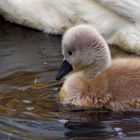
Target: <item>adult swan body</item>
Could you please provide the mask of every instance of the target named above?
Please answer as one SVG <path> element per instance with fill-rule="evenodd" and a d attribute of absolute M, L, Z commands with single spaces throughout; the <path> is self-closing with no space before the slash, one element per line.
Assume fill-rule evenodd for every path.
<path fill-rule="evenodd" d="M 140 54 L 140 0 L 116 0 L 118 1 L 110 0 L 58 0 L 60 1 L 54 0 L 0 0 L 0 14 L 6 19 L 10 21 L 30 27 L 41 30 L 47 33 L 58 34 L 62 34 L 68 28 L 75 25 L 85 23 L 91 25 L 98 30 L 109 44 L 114 44 L 119 46 L 125 50 L 131 52 L 135 53 Z"/>

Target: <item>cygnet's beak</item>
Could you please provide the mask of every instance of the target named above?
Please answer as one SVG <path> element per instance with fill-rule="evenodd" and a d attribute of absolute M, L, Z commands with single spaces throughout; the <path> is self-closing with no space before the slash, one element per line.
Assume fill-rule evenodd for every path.
<path fill-rule="evenodd" d="M 67 74 L 73 70 L 72 65 L 70 64 L 65 60 L 64 60 L 61 66 L 57 75 L 56 76 L 56 80 L 60 80 L 61 79 Z"/>

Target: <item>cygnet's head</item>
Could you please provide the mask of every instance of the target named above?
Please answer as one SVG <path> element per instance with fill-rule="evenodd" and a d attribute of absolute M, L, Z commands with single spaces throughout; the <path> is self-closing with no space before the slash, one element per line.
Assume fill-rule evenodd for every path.
<path fill-rule="evenodd" d="M 111 57 L 108 45 L 107 44 L 103 38 L 98 32 L 96 29 L 88 25 L 77 25 L 67 30 L 63 37 L 62 42 L 62 53 L 64 57 L 64 63 L 62 67 L 61 66 L 60 71 L 58 74 L 56 78 L 58 80 L 60 79 L 66 74 L 73 69 L 77 71 L 77 70 L 81 70 L 86 69 L 91 66 L 92 66 L 93 71 L 101 71 L 109 66 L 111 62 Z M 64 65 L 68 65 L 66 69 Z"/>

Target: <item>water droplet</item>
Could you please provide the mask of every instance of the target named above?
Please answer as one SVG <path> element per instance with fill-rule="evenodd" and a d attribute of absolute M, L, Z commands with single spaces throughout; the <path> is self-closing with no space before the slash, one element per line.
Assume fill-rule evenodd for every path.
<path fill-rule="evenodd" d="M 113 129 L 116 130 L 114 131 L 118 132 L 122 131 L 122 128 L 117 127 Z"/>
<path fill-rule="evenodd" d="M 58 91 L 59 89 L 60 88 L 56 87 L 52 89 L 55 91 Z"/>
<path fill-rule="evenodd" d="M 25 104 L 32 104 L 32 101 L 28 100 L 23 100 L 21 101 Z"/>
<path fill-rule="evenodd" d="M 45 62 L 42 64 L 46 65 L 49 63 Z"/>
<path fill-rule="evenodd" d="M 122 132 L 117 132 L 117 137 L 120 138 L 127 136 Z"/>
<path fill-rule="evenodd" d="M 31 111 L 35 109 L 34 107 L 26 107 L 25 110 Z"/>
<path fill-rule="evenodd" d="M 28 89 L 28 87 L 26 86 L 24 87 L 19 87 L 18 90 L 23 91 L 29 90 Z"/>
<path fill-rule="evenodd" d="M 126 135 L 123 133 L 123 129 L 118 127 L 114 128 L 114 129 L 116 132 L 117 137 L 120 138 L 124 137 Z"/>
<path fill-rule="evenodd" d="M 59 122 L 64 124 L 68 122 L 68 120 L 64 119 L 60 120 L 59 121 Z"/>

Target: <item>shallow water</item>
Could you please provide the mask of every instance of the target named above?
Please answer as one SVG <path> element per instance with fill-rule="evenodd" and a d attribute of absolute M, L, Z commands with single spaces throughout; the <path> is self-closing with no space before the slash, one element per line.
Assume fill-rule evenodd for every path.
<path fill-rule="evenodd" d="M 69 108 L 64 107 L 59 104 L 58 93 L 61 86 L 63 82 L 56 82 L 55 77 L 58 68 L 62 60 L 61 49 L 60 50 L 61 40 L 61 36 L 49 36 L 35 30 L 30 29 L 11 24 L 5 21 L 1 17 L 0 22 L 0 140 L 31 140 L 68 139 L 85 140 L 89 139 L 112 140 L 120 139 L 125 140 L 140 140 L 140 112 L 113 113 L 105 111 L 93 111 L 69 110 Z M 124 55 L 126 54 L 119 50 L 119 54 Z M 118 49 L 114 51 L 118 53 Z"/>

